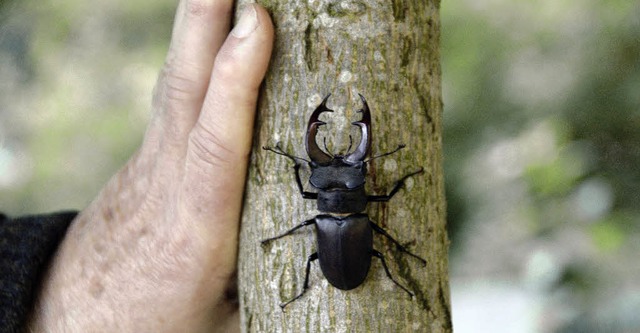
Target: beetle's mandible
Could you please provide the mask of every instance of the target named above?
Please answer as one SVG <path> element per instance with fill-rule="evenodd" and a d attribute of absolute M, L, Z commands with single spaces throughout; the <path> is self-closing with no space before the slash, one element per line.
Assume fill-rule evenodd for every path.
<path fill-rule="evenodd" d="M 302 296 L 308 288 L 311 262 L 319 259 L 320 266 L 323 274 L 332 285 L 343 290 L 353 289 L 362 284 L 368 274 L 372 257 L 379 258 L 388 278 L 412 297 L 412 293 L 392 277 L 382 254 L 373 248 L 373 231 L 386 237 L 396 245 L 399 250 L 426 264 L 424 259 L 410 252 L 382 228 L 372 221 L 363 213 L 368 202 L 387 202 L 403 187 L 406 178 L 423 172 L 422 168 L 406 175 L 396 182 L 389 194 L 379 195 L 367 195 L 365 191 L 365 179 L 367 172 L 367 163 L 376 158 L 392 154 L 403 148 L 403 144 L 390 152 L 368 158 L 372 138 L 370 109 L 364 97 L 359 94 L 363 107 L 358 112 L 362 114 L 361 120 L 351 123 L 361 129 L 361 140 L 353 152 L 349 152 L 350 146 L 345 155 L 333 154 L 324 151 L 317 145 L 316 138 L 318 128 L 326 123 L 318 119 L 323 112 L 334 112 L 325 105 L 330 97 L 329 93 L 315 110 L 309 119 L 305 138 L 306 150 L 310 160 L 294 156 L 285 152 L 277 145 L 273 148 L 264 146 L 263 149 L 288 157 L 295 163 L 294 170 L 297 186 L 303 198 L 316 200 L 318 210 L 325 213 L 303 222 L 282 234 L 262 241 L 263 245 L 290 234 L 305 226 L 316 225 L 317 251 L 308 257 L 303 288 L 298 295 L 280 305 L 282 309 Z M 307 162 L 311 171 L 309 182 L 316 192 L 305 191 L 300 176 L 301 161 Z"/>

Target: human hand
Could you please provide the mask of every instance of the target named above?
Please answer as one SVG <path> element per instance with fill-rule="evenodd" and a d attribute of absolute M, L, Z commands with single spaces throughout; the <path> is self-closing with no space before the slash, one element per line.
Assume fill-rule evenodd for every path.
<path fill-rule="evenodd" d="M 29 326 L 34 331 L 70 332 L 231 332 L 239 329 L 235 271 L 237 256 L 238 228 L 258 90 L 267 68 L 273 41 L 273 27 L 267 12 L 259 5 L 247 5 L 233 31 L 228 35 L 233 7 L 233 0 L 180 0 L 168 56 L 154 93 L 153 107 L 154 115 L 140 149 L 122 169 L 107 184 L 96 199 L 74 220 L 44 280 Z"/>

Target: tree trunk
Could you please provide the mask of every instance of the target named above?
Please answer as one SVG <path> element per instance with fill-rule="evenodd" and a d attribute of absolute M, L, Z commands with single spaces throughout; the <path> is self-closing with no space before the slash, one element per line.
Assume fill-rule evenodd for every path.
<path fill-rule="evenodd" d="M 259 105 L 253 154 L 251 158 L 242 225 L 239 260 L 241 324 L 244 332 L 452 332 L 448 278 L 448 240 L 446 232 L 444 187 L 442 164 L 442 112 L 439 40 L 440 36 L 439 0 L 364 0 L 340 1 L 264 0 L 259 2 L 270 11 L 276 27 L 276 41 L 270 69 L 265 80 Z M 317 261 L 312 263 L 308 291 L 283 311 L 278 305 L 302 291 L 307 257 L 316 251 L 315 229 L 312 225 L 262 247 L 259 240 L 277 235 L 318 214 L 314 200 L 304 200 L 297 189 L 291 160 L 263 150 L 260 146 L 280 144 L 286 152 L 306 158 L 304 137 L 309 116 L 328 92 L 333 94 L 327 105 L 337 112 L 321 115 L 328 124 L 320 129 L 317 141 L 322 148 L 325 137 L 327 149 L 334 153 L 345 153 L 352 135 L 355 146 L 360 139 L 359 131 L 349 123 L 361 119 L 355 111 L 361 107 L 357 92 L 365 96 L 371 109 L 373 134 L 372 156 L 391 151 L 400 144 L 407 144 L 406 148 L 394 154 L 370 161 L 366 187 L 368 194 L 387 194 L 397 179 L 423 166 L 426 172 L 410 178 L 403 189 L 389 203 L 369 203 L 366 214 L 411 251 L 428 260 L 426 265 L 400 251 L 384 237 L 375 234 L 374 247 L 384 255 L 394 278 L 416 294 L 413 300 L 386 276 L 379 259 L 374 257 L 368 277 L 362 285 L 352 290 L 344 291 L 332 287 L 322 275 Z M 307 181 L 310 169 L 304 164 L 302 178 L 306 190 L 312 191 Z"/>

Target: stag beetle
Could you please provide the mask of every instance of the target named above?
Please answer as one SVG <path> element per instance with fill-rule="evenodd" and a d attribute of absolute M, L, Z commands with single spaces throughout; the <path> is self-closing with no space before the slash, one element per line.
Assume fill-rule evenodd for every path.
<path fill-rule="evenodd" d="M 312 225 L 316 226 L 317 251 L 307 258 L 305 277 L 302 292 L 293 298 L 279 305 L 282 309 L 302 296 L 308 288 L 311 262 L 319 259 L 321 269 L 325 277 L 334 287 L 344 290 L 350 290 L 362 284 L 368 274 L 372 256 L 380 259 L 387 276 L 399 287 L 413 297 L 412 293 L 392 277 L 382 254 L 373 248 L 373 231 L 386 237 L 396 245 L 399 250 L 408 254 L 426 265 L 426 260 L 410 252 L 382 228 L 372 221 L 363 213 L 368 202 L 387 202 L 403 187 L 406 178 L 423 172 L 422 168 L 406 175 L 396 182 L 389 194 L 381 195 L 367 195 L 365 191 L 365 177 L 367 173 L 367 163 L 374 159 L 392 154 L 405 147 L 401 144 L 393 151 L 366 159 L 370 150 L 372 138 L 370 109 L 364 97 L 359 94 L 363 107 L 357 112 L 362 114 L 361 120 L 351 123 L 361 129 L 361 141 L 354 151 L 350 153 L 351 145 L 345 155 L 329 154 L 318 147 L 316 140 L 318 128 L 326 123 L 318 119 L 323 112 L 334 112 L 325 105 L 332 94 L 328 94 L 312 114 L 308 122 L 305 140 L 309 160 L 286 153 L 278 146 L 262 148 L 288 158 L 295 163 L 294 170 L 297 186 L 303 198 L 317 200 L 317 209 L 324 213 L 303 222 L 282 234 L 262 241 L 262 245 L 291 234 L 302 227 Z M 311 169 L 309 183 L 317 192 L 304 191 L 299 171 L 302 164 L 298 161 L 306 161 Z"/>

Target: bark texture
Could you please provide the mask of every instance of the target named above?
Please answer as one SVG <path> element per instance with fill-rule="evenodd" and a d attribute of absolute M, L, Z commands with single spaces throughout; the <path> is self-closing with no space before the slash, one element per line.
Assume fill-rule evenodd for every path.
<path fill-rule="evenodd" d="M 444 186 L 442 164 L 442 114 L 440 56 L 439 48 L 440 28 L 438 0 L 401 1 L 397 0 L 342 1 L 326 0 L 259 0 L 270 11 L 276 27 L 276 42 L 270 68 L 263 87 L 258 113 L 253 154 L 251 158 L 242 225 L 239 260 L 240 303 L 243 332 L 452 332 L 448 276 L 448 239 L 446 233 Z M 408 147 L 390 156 L 374 160 L 369 163 L 368 194 L 387 194 L 396 180 L 422 166 L 426 172 L 409 179 L 405 187 L 389 203 L 369 203 L 366 214 L 411 250 L 427 260 L 427 266 L 399 251 L 385 237 L 375 236 L 374 247 L 385 255 L 392 275 L 416 294 L 412 299 L 388 279 L 379 260 L 372 257 L 372 267 L 364 284 L 350 291 L 342 291 L 332 287 L 323 277 L 317 261 L 312 264 L 309 289 L 305 295 L 282 311 L 278 305 L 298 294 L 302 288 L 307 257 L 316 251 L 314 226 L 304 228 L 294 234 L 262 247 L 259 240 L 277 235 L 318 214 L 314 200 L 303 200 L 296 187 L 292 162 L 287 158 L 262 150 L 261 146 L 279 144 L 289 153 L 306 158 L 304 143 L 305 125 L 311 113 L 327 93 L 333 93 L 328 106 L 336 111 L 320 118 L 329 123 L 318 132 L 318 143 L 322 148 L 325 137 L 328 150 L 334 153 L 346 152 L 351 134 L 355 146 L 360 138 L 357 128 L 349 123 L 360 119 L 356 112 L 361 106 L 357 93 L 365 95 L 371 109 L 373 129 L 372 155 L 384 154 L 403 142 Z M 312 190 L 307 183 L 309 172 L 305 164 L 301 173 L 306 190 Z"/>

